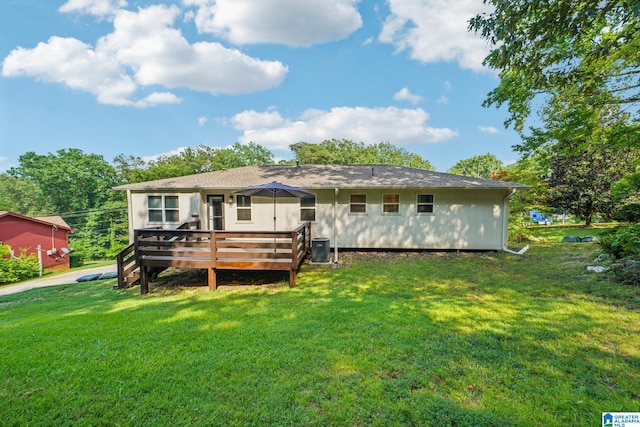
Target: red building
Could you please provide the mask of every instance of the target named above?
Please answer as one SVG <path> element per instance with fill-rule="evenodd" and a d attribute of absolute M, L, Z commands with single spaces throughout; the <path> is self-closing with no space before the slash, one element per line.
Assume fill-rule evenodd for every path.
<path fill-rule="evenodd" d="M 8 245 L 15 256 L 19 256 L 23 250 L 28 254 L 34 253 L 38 256 L 38 248 L 40 248 L 43 268 L 51 270 L 70 268 L 68 234 L 74 230 L 59 216 L 37 217 L 29 217 L 10 212 L 0 212 L 0 244 Z"/>

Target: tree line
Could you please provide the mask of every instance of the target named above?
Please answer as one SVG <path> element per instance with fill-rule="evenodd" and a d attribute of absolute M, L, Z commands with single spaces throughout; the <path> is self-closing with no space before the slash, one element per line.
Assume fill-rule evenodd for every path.
<path fill-rule="evenodd" d="M 145 161 L 139 157 L 121 154 L 109 162 L 99 155 L 84 152 L 76 148 L 62 149 L 54 153 L 40 154 L 28 152 L 19 157 L 19 164 L 0 175 L 0 211 L 10 211 L 29 216 L 60 215 L 75 231 L 70 237 L 74 253 L 89 259 L 105 259 L 113 257 L 128 244 L 127 211 L 125 192 L 112 190 L 119 185 L 182 176 L 250 165 L 270 165 L 275 163 L 273 154 L 267 149 L 255 143 L 244 144 L 236 143 L 230 147 L 219 148 L 202 145 L 195 148 L 187 148 L 177 154 L 160 156 L 150 161 Z M 293 159 L 279 162 L 279 164 L 361 164 L 393 164 L 433 170 L 433 166 L 426 160 L 415 154 L 386 142 L 372 145 L 345 140 L 327 140 L 320 144 L 298 143 L 292 145 Z"/>
<path fill-rule="evenodd" d="M 61 215 L 75 231 L 71 236 L 71 247 L 88 259 L 110 259 L 128 244 L 126 199 L 124 192 L 112 190 L 118 185 L 207 172 L 241 166 L 274 164 L 273 153 L 256 143 L 243 144 L 237 143 L 227 148 L 216 148 L 203 145 L 172 155 L 165 155 L 146 162 L 139 157 L 119 155 L 110 164 L 101 156 L 72 148 L 46 154 L 26 153 L 19 158 L 19 165 L 0 175 L 0 209 L 30 216 Z M 609 153 L 603 151 L 565 158 L 537 146 L 536 151 L 523 157 L 513 165 L 505 165 L 491 153 L 459 161 L 446 172 L 462 175 L 522 183 L 530 186 L 530 190 L 518 193 L 512 204 L 512 212 L 522 218 L 527 210 L 536 209 L 549 213 L 553 211 L 571 214 L 589 223 L 597 216 L 609 221 L 637 200 L 637 176 L 633 173 L 638 154 L 627 149 Z M 386 142 L 370 145 L 359 142 L 332 139 L 318 144 L 299 142 L 290 146 L 294 158 L 278 164 L 389 164 L 434 170 L 431 163 L 420 156 Z"/>
<path fill-rule="evenodd" d="M 506 127 L 512 127 L 521 134 L 521 141 L 513 147 L 522 155 L 514 165 L 504 165 L 491 154 L 461 160 L 447 172 L 528 184 L 530 188 L 512 200 L 513 211 L 522 216 L 528 208 L 574 215 L 589 225 L 598 218 L 632 220 L 640 210 L 640 113 L 637 107 L 640 100 L 640 7 L 636 0 L 572 0 L 515 2 L 507 0 L 483 0 L 492 7 L 492 12 L 479 14 L 470 21 L 468 28 L 487 40 L 492 49 L 483 63 L 499 72 L 499 84 L 487 96 L 484 106 L 507 107 Z M 0 175 L 0 209 L 30 215 L 59 213 L 76 229 L 75 244 L 89 257 L 110 257 L 125 243 L 126 217 L 124 193 L 111 190 L 116 185 L 205 172 L 248 165 L 274 164 L 273 153 L 256 143 L 236 144 L 226 148 L 200 146 L 147 162 L 138 157 L 118 155 L 111 164 L 97 155 L 69 149 L 43 155 L 29 152 L 20 157 L 18 166 Z M 392 164 L 434 170 L 428 160 L 386 142 L 372 145 L 335 139 L 316 144 L 301 142 L 290 145 L 294 159 L 280 163 L 325 164 Z M 539 118 L 537 126 L 526 126 L 532 115 Z"/>

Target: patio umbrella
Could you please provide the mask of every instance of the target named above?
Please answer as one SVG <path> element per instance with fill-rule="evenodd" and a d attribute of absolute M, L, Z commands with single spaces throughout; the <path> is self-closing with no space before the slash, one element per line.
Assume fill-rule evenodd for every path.
<path fill-rule="evenodd" d="M 270 183 L 246 187 L 240 190 L 233 192 L 238 195 L 249 196 L 271 197 L 273 200 L 274 224 L 274 231 L 276 231 L 276 199 L 281 197 L 298 198 L 309 198 L 315 195 L 301 188 L 291 186 L 274 181 Z"/>

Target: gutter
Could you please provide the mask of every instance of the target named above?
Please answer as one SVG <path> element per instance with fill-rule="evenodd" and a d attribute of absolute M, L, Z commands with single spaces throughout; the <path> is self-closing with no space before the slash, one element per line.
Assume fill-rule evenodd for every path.
<path fill-rule="evenodd" d="M 529 245 L 527 245 L 519 251 L 515 251 L 508 249 L 507 245 L 508 235 L 508 207 L 510 198 L 517 192 L 516 188 L 512 188 L 510 193 L 504 198 L 503 203 L 503 209 L 504 213 L 503 220 L 503 228 L 502 251 L 514 255 L 522 255 L 529 249 Z"/>

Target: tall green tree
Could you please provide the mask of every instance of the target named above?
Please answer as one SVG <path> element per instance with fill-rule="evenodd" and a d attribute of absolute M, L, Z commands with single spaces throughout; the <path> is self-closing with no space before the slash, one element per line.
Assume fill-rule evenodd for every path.
<path fill-rule="evenodd" d="M 29 180 L 12 176 L 5 173 L 0 174 L 0 211 L 9 211 L 28 216 L 44 216 L 57 211 L 47 193 L 35 183 Z"/>
<path fill-rule="evenodd" d="M 638 111 L 634 106 L 640 99 L 640 6 L 637 0 L 533 0 L 523 1 L 501 0 L 483 0 L 493 7 L 493 12 L 480 14 L 472 19 L 469 27 L 491 43 L 491 50 L 484 63 L 500 72 L 500 83 L 488 96 L 484 105 L 507 105 L 510 115 L 506 122 L 520 132 L 531 112 L 533 102 L 540 94 L 546 100 L 560 97 L 573 106 L 584 104 L 604 106 L 625 106 L 633 110 L 632 115 L 637 117 Z"/>
<path fill-rule="evenodd" d="M 65 218 L 70 225 L 80 224 L 70 238 L 70 246 L 77 252 L 81 253 L 85 259 L 108 259 L 113 258 L 128 245 L 128 226 L 127 205 L 126 201 L 108 201 L 99 208 L 82 214 L 78 214 Z"/>
<path fill-rule="evenodd" d="M 346 139 L 339 140 L 333 139 L 316 144 L 301 142 L 290 145 L 290 149 L 294 154 L 294 160 L 303 164 L 335 164 L 339 165 L 354 164 L 384 164 L 411 167 L 428 170 L 435 170 L 430 162 L 420 156 L 386 142 L 371 145 L 367 145 L 362 142 L 357 143 Z"/>
<path fill-rule="evenodd" d="M 8 174 L 14 177 L 25 179 L 36 185 L 41 191 L 49 197 L 56 213 L 65 213 L 81 211 L 99 207 L 108 200 L 118 196 L 112 191 L 112 187 L 117 184 L 115 169 L 100 156 L 95 154 L 85 154 L 80 149 L 68 149 L 58 150 L 55 154 L 39 155 L 34 152 L 27 152 L 19 157 L 19 166 L 9 170 Z"/>
<path fill-rule="evenodd" d="M 490 179 L 504 168 L 504 164 L 495 155 L 489 154 L 475 156 L 468 159 L 460 160 L 447 171 L 448 173 L 467 176 Z"/>
<path fill-rule="evenodd" d="M 222 148 L 201 145 L 195 148 L 187 148 L 178 154 L 161 156 L 146 163 L 139 157 L 128 156 L 121 154 L 114 159 L 117 169 L 121 171 L 120 178 L 122 183 L 130 183 L 182 176 L 250 165 L 264 165 L 273 164 L 273 154 L 267 149 L 253 142 L 243 144 L 236 142 L 233 146 Z"/>
<path fill-rule="evenodd" d="M 585 221 L 586 226 L 591 226 L 595 214 L 601 214 L 606 221 L 612 219 L 618 207 L 611 190 L 613 185 L 623 177 L 630 167 L 630 150 L 611 150 L 604 148 L 600 148 L 578 153 L 573 153 L 565 155 L 556 155 L 552 158 L 550 167 L 551 173 L 548 180 L 550 191 L 548 196 L 550 204 L 560 210 L 577 216 Z"/>
<path fill-rule="evenodd" d="M 550 164 L 551 154 L 546 150 L 540 149 L 529 155 L 521 157 L 516 163 L 506 166 L 496 174 L 492 175 L 494 179 L 509 182 L 515 182 L 526 185 L 530 188 L 519 191 L 511 198 L 510 207 L 511 212 L 518 215 L 526 215 L 527 211 L 535 209 L 549 214 L 548 197 L 549 192 L 548 179 L 550 172 Z"/>

